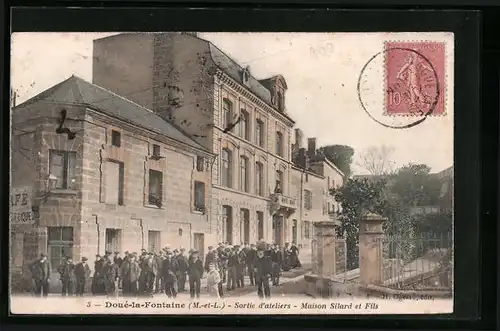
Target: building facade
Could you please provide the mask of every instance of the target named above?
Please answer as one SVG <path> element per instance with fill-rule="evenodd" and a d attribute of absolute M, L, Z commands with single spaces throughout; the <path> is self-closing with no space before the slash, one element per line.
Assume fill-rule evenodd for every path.
<path fill-rule="evenodd" d="M 303 137 L 300 129 L 295 129 L 295 142 L 293 145 L 294 163 L 291 184 L 293 192 L 292 194 L 298 202 L 299 208 L 299 212 L 295 214 L 293 222 L 294 226 L 291 235 L 294 241 L 304 248 L 310 247 L 315 235 L 314 227 L 314 223 L 319 222 L 333 222 L 340 226 L 338 217 L 341 207 L 332 194 L 332 190 L 343 186 L 344 175 L 336 166 L 322 155 L 317 152 L 315 138 L 307 138 L 307 149 L 302 147 L 302 143 Z"/>
<path fill-rule="evenodd" d="M 60 264 L 64 256 L 71 255 L 75 261 L 86 255 L 89 259 L 105 252 L 138 252 L 142 249 L 157 251 L 164 246 L 196 248 L 203 252 L 207 246 L 215 242 L 216 227 L 211 218 L 210 203 L 211 169 L 213 154 L 148 109 L 77 77 L 72 77 L 13 109 L 11 204 L 15 205 L 18 188 L 25 188 L 30 217 L 23 219 L 11 214 L 11 255 L 13 268 L 20 268 L 38 257 L 39 253 L 46 252 L 54 268 Z M 60 124 L 63 111 L 66 119 Z"/>
<path fill-rule="evenodd" d="M 217 241 L 235 244 L 251 243 L 261 239 L 275 242 L 281 245 L 291 240 L 292 216 L 298 209 L 296 198 L 291 194 L 291 181 L 293 164 L 291 158 L 291 138 L 294 122 L 286 113 L 285 100 L 287 87 L 285 79 L 279 75 L 266 79 L 258 80 L 253 77 L 248 67 L 242 67 L 208 41 L 187 33 L 159 33 L 155 34 L 122 34 L 96 40 L 94 46 L 93 82 L 151 109 L 168 121 L 181 129 L 216 156 L 212 168 L 211 217 L 217 224 Z"/>

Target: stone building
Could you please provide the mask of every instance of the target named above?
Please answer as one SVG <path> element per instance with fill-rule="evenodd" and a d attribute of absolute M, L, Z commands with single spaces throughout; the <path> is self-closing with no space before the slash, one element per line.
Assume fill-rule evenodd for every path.
<path fill-rule="evenodd" d="M 148 108 L 186 133 L 216 156 L 212 167 L 211 218 L 217 225 L 217 241 L 236 244 L 255 242 L 262 239 L 282 244 L 291 239 L 292 220 L 298 209 L 296 198 L 292 195 L 291 181 L 293 165 L 291 158 L 291 137 L 294 121 L 287 115 L 285 98 L 287 87 L 285 79 L 279 75 L 264 79 L 256 79 L 248 67 L 242 67 L 211 43 L 192 33 L 115 34 L 114 36 L 94 40 L 93 82 Z"/>
<path fill-rule="evenodd" d="M 209 244 L 215 243 L 216 226 L 211 217 L 210 203 L 211 169 L 213 154 L 201 145 L 150 110 L 100 87 L 73 76 L 12 109 L 12 149 L 11 206 L 24 205 L 26 210 L 11 208 L 11 255 L 13 268 L 20 267 L 37 258 L 40 252 L 47 252 L 53 267 L 57 267 L 64 255 L 71 255 L 76 261 L 85 255 L 92 261 L 95 255 L 106 251 L 139 252 L 141 248 L 157 251 L 164 246 L 196 248 L 203 252 Z M 65 111 L 65 122 L 59 127 L 60 116 Z M 18 209 L 25 214 L 16 214 Z M 25 188 L 20 194 L 19 188 Z"/>
<path fill-rule="evenodd" d="M 310 247 L 311 241 L 314 237 L 314 223 L 330 221 L 340 225 L 337 215 L 340 211 L 340 205 L 331 194 L 331 189 L 338 188 L 343 185 L 343 181 L 344 175 L 336 166 L 317 151 L 315 138 L 309 138 L 307 149 L 302 147 L 302 133 L 300 129 L 295 129 L 295 142 L 293 145 L 294 154 L 291 180 L 292 194 L 298 202 L 299 207 L 298 212 L 293 215 L 293 222 L 294 226 L 291 231 L 290 238 L 302 247 Z"/>

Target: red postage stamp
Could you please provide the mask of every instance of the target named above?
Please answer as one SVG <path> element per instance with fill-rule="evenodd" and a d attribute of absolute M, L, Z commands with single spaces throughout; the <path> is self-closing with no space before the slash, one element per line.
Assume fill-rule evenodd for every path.
<path fill-rule="evenodd" d="M 385 115 L 394 116 L 433 116 L 445 114 L 445 44 L 441 42 L 423 41 L 419 42 L 385 42 L 385 74 L 386 86 Z"/>

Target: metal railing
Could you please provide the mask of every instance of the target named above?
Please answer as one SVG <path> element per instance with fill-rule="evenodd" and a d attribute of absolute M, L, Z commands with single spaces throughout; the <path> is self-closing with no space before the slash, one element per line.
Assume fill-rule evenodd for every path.
<path fill-rule="evenodd" d="M 423 289 L 436 289 L 451 290 L 451 286 L 453 277 L 453 243 L 451 234 L 429 235 L 431 234 L 423 234 L 415 236 L 408 235 L 386 236 L 379 239 L 382 246 L 383 258 L 382 274 L 383 276 L 383 286 L 396 289 L 416 290 Z"/>

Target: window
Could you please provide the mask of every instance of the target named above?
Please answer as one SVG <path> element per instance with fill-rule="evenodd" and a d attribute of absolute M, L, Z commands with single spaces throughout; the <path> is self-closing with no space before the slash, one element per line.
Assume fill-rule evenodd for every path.
<path fill-rule="evenodd" d="M 224 99 L 223 102 L 223 127 L 226 128 L 233 123 L 233 107 L 232 102 L 227 99 Z"/>
<path fill-rule="evenodd" d="M 106 228 L 105 233 L 105 251 L 110 252 L 121 252 L 121 238 L 122 234 L 121 229 L 111 228 Z"/>
<path fill-rule="evenodd" d="M 250 229 L 249 210 L 247 209 L 241 209 L 240 212 L 240 241 L 242 241 L 246 244 L 248 244 L 250 240 Z"/>
<path fill-rule="evenodd" d="M 309 180 L 308 174 L 306 172 L 305 177 L 305 182 L 308 182 Z"/>
<path fill-rule="evenodd" d="M 248 160 L 245 156 L 241 156 L 240 159 L 240 187 L 241 191 L 248 192 L 249 185 L 248 184 Z"/>
<path fill-rule="evenodd" d="M 157 157 L 161 155 L 161 149 L 159 145 L 155 144 L 153 144 L 153 151 L 152 155 Z"/>
<path fill-rule="evenodd" d="M 283 156 L 283 137 L 281 132 L 277 132 L 276 135 L 276 154 L 279 156 Z"/>
<path fill-rule="evenodd" d="M 205 210 L 205 185 L 203 182 L 195 181 L 195 193 L 194 206 L 196 211 L 200 211 L 204 212 Z"/>
<path fill-rule="evenodd" d="M 148 244 L 149 252 L 159 252 L 161 248 L 161 232 L 159 231 L 155 231 L 149 230 L 148 233 Z"/>
<path fill-rule="evenodd" d="M 240 137 L 247 140 L 250 140 L 249 127 L 249 113 L 242 109 L 241 111 L 240 130 Z"/>
<path fill-rule="evenodd" d="M 109 160 L 106 164 L 106 191 L 105 189 L 106 197 L 106 203 L 124 205 L 124 163 L 112 160 Z"/>
<path fill-rule="evenodd" d="M 223 215 L 222 213 L 223 219 L 223 236 L 228 244 L 232 245 L 233 240 L 232 239 L 233 235 L 232 234 L 233 229 L 232 214 L 232 207 L 230 206 L 225 205 L 224 207 L 223 205 Z"/>
<path fill-rule="evenodd" d="M 73 257 L 73 227 L 48 227 L 48 258 L 54 271 L 56 269 L 62 264 L 62 263 L 67 256 Z"/>
<path fill-rule="evenodd" d="M 76 165 L 76 152 L 64 151 L 50 150 L 49 155 L 50 158 L 49 163 L 49 170 L 50 174 L 55 176 L 57 179 L 55 186 L 55 188 L 60 189 L 76 189 L 76 177 L 75 173 Z"/>
<path fill-rule="evenodd" d="M 200 156 L 197 156 L 196 163 L 196 167 L 197 171 L 201 172 L 204 171 L 204 165 L 205 161 L 204 157 Z"/>
<path fill-rule="evenodd" d="M 258 240 L 264 239 L 264 213 L 259 211 L 257 211 L 258 229 Z"/>
<path fill-rule="evenodd" d="M 283 193 L 283 183 L 284 185 L 283 178 L 283 172 L 279 170 L 277 170 L 276 173 L 276 184 L 275 193 Z"/>
<path fill-rule="evenodd" d="M 112 129 L 111 136 L 111 144 L 116 147 L 120 147 L 121 145 L 121 133 L 117 131 L 113 130 Z"/>
<path fill-rule="evenodd" d="M 163 173 L 159 171 L 149 169 L 149 188 L 148 203 L 151 205 L 157 205 L 155 206 L 161 207 L 162 203 L 162 189 Z"/>
<path fill-rule="evenodd" d="M 231 151 L 227 149 L 223 149 L 222 151 L 221 160 L 221 185 L 230 188 L 232 187 L 232 155 Z"/>
<path fill-rule="evenodd" d="M 259 162 L 256 162 L 256 180 L 255 193 L 260 196 L 263 196 L 264 191 L 263 188 L 264 177 L 263 168 L 263 164 Z"/>
<path fill-rule="evenodd" d="M 310 228 L 311 226 L 309 221 L 304 221 L 303 224 L 303 238 L 306 239 L 310 239 Z"/>
<path fill-rule="evenodd" d="M 307 210 L 311 210 L 312 208 L 312 192 L 308 190 L 304 190 L 304 208 Z"/>
<path fill-rule="evenodd" d="M 262 121 L 258 120 L 256 122 L 256 135 L 255 140 L 256 138 L 256 144 L 261 147 L 264 147 L 264 124 Z"/>

